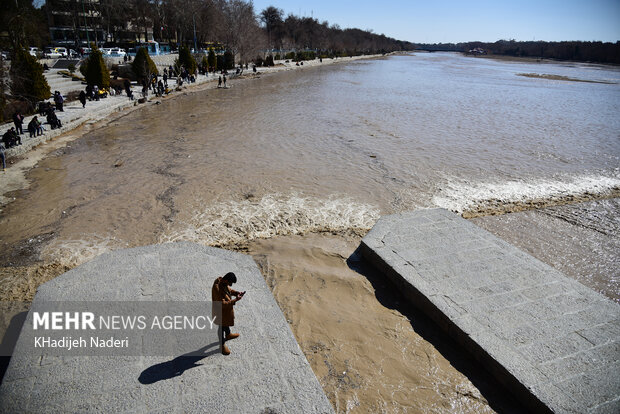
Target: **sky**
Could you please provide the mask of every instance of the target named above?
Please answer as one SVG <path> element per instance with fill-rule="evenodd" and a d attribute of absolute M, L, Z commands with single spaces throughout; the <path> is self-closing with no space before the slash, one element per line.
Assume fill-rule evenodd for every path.
<path fill-rule="evenodd" d="M 372 29 L 376 33 L 416 43 L 454 43 L 472 41 L 493 42 L 502 39 L 524 41 L 538 40 L 551 41 L 573 40 L 615 42 L 620 40 L 620 0 L 445 0 L 252 0 L 257 13 L 269 6 L 274 6 L 283 10 L 285 15 L 292 14 L 310 17 L 346 28 Z"/>

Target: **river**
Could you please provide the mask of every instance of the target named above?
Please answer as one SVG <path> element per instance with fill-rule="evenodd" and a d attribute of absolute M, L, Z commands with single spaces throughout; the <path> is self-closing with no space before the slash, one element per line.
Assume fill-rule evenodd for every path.
<path fill-rule="evenodd" d="M 178 96 L 71 133 L 84 136 L 56 149 L 29 173 L 30 187 L 12 194 L 15 199 L 0 214 L 2 298 L 29 300 L 38 284 L 86 260 L 111 249 L 183 240 L 244 251 L 254 256 L 332 404 L 340 412 L 446 412 L 489 412 L 519 406 L 508 397 L 496 397 L 499 387 L 416 310 L 410 307 L 355 252 L 361 238 L 381 215 L 419 208 L 443 207 L 472 218 L 474 222 L 613 299 L 620 300 L 619 258 L 620 202 L 620 69 L 612 67 L 571 63 L 510 62 L 468 57 L 450 53 L 421 53 L 265 75 L 258 79 L 233 81 L 230 89 L 210 89 Z M 524 77 L 524 73 L 551 74 L 589 82 Z"/>

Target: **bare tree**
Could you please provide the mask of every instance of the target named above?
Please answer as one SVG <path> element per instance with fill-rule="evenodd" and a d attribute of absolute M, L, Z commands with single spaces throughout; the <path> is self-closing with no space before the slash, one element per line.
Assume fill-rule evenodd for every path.
<path fill-rule="evenodd" d="M 260 44 L 264 44 L 261 33 L 254 10 L 252 2 L 243 0 L 229 0 L 221 3 L 224 7 L 223 8 L 224 27 L 223 38 L 224 42 L 229 49 L 243 61 L 247 61 L 254 57 L 260 48 Z"/>

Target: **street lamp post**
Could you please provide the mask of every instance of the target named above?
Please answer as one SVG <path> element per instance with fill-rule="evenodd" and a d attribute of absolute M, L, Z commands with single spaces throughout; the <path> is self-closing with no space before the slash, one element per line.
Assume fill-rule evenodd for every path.
<path fill-rule="evenodd" d="M 82 0 L 82 7 L 84 16 L 85 26 L 85 30 L 87 38 L 87 47 L 91 48 L 90 47 L 90 44 L 88 31 L 88 27 L 85 10 L 84 5 L 84 0 Z"/>
<path fill-rule="evenodd" d="M 196 31 L 195 18 L 195 14 L 192 15 L 193 19 L 193 25 L 194 43 L 194 53 L 197 53 L 197 46 Z"/>

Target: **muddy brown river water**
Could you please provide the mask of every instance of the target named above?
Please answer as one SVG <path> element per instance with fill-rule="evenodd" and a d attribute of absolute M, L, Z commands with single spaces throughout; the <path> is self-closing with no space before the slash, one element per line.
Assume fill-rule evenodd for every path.
<path fill-rule="evenodd" d="M 474 222 L 617 301 L 620 297 L 619 261 L 620 121 L 620 70 L 600 66 L 501 62 L 463 57 L 453 54 L 420 54 L 275 74 L 232 83 L 230 90 L 211 89 L 179 96 L 70 133 L 81 138 L 57 147 L 29 173 L 30 187 L 10 195 L 16 199 L 3 208 L 0 218 L 0 298 L 29 301 L 39 284 L 107 250 L 183 240 L 249 252 L 256 260 L 313 369 L 337 412 L 466 412 L 519 411 L 519 404 L 361 259 L 355 251 L 361 238 L 381 215 L 418 208 L 442 207 L 474 216 Z M 540 73 L 610 82 L 600 84 L 520 77 L 517 73 Z"/>

